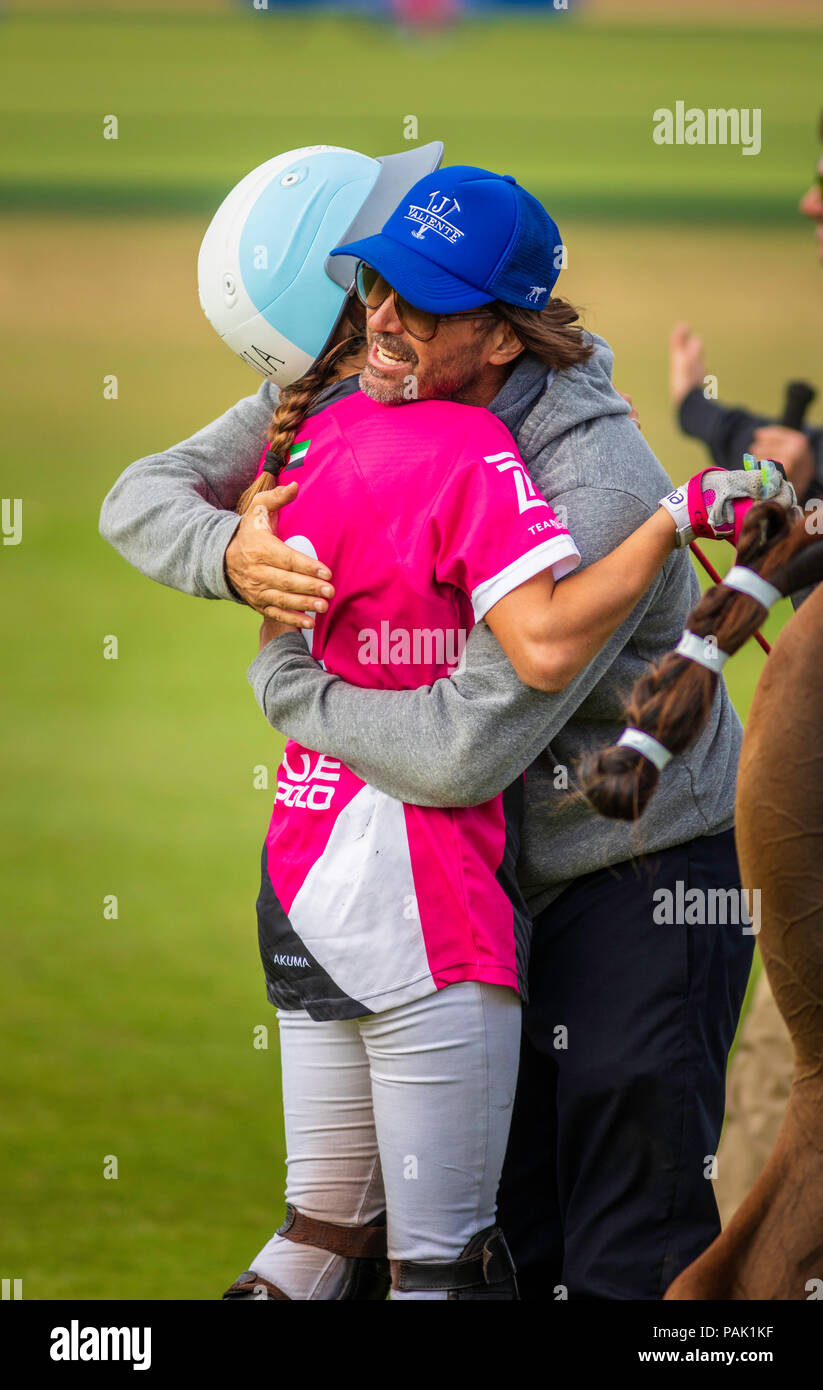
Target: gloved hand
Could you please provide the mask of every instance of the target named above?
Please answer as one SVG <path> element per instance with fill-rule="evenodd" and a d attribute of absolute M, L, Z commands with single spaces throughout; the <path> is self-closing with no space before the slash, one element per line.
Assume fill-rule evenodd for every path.
<path fill-rule="evenodd" d="M 675 520 L 678 547 L 688 546 L 695 538 L 728 539 L 736 548 L 745 517 L 753 505 L 764 500 L 776 500 L 788 510 L 796 507 L 796 495 L 793 487 L 787 480 L 779 463 L 772 460 L 757 460 L 746 454 L 747 467 L 740 470 L 727 470 L 712 466 L 693 476 L 687 484 L 676 489 L 659 502 Z"/>

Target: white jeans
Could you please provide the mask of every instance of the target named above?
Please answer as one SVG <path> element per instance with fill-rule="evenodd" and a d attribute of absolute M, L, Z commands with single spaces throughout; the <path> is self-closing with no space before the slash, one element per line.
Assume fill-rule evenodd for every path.
<path fill-rule="evenodd" d="M 389 1258 L 402 1260 L 450 1261 L 458 1257 L 475 1234 L 495 1221 L 497 1189 L 507 1141 L 517 1074 L 520 1030 L 520 1000 L 510 988 L 476 982 L 460 982 L 406 1005 L 352 1021 L 315 1022 L 303 1011 L 279 1011 L 287 1161 L 286 1200 L 307 1216 L 346 1225 L 366 1223 L 386 1209 Z M 249 1265 L 294 1299 L 335 1299 L 344 1279 L 347 1261 L 326 1251 L 274 1235 Z M 445 1292 L 392 1292 L 392 1299 L 445 1299 Z"/>

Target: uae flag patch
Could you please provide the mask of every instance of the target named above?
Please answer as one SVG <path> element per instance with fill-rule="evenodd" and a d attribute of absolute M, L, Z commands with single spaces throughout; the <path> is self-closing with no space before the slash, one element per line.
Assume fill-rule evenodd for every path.
<path fill-rule="evenodd" d="M 299 444 L 292 446 L 288 452 L 286 462 L 282 471 L 284 471 L 302 466 L 311 443 L 311 440 L 305 440 Z"/>

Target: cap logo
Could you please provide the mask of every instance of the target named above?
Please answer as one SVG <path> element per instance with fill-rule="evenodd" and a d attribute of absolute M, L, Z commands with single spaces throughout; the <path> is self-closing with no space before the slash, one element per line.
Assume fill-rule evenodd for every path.
<path fill-rule="evenodd" d="M 417 229 L 411 235 L 416 239 L 422 240 L 427 231 L 433 231 L 453 245 L 465 234 L 446 218 L 461 211 L 459 202 L 448 195 L 441 195 L 440 190 L 435 190 L 430 195 L 426 208 L 411 204 L 405 218 L 419 224 Z"/>
<path fill-rule="evenodd" d="M 547 286 L 531 285 L 529 291 L 527 298 L 528 302 L 539 302 L 541 297 L 547 292 Z"/>

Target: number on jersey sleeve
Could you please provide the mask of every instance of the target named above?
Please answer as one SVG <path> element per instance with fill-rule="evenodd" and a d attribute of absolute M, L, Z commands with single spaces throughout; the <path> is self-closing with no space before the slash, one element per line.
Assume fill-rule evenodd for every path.
<path fill-rule="evenodd" d="M 450 584 L 469 595 L 477 622 L 500 598 L 541 571 L 549 568 L 557 580 L 577 566 L 581 557 L 568 531 L 561 525 L 548 502 L 539 493 L 528 474 L 509 431 L 489 413 L 479 411 L 458 458 L 451 464 L 428 518 L 434 531 L 435 579 Z"/>

